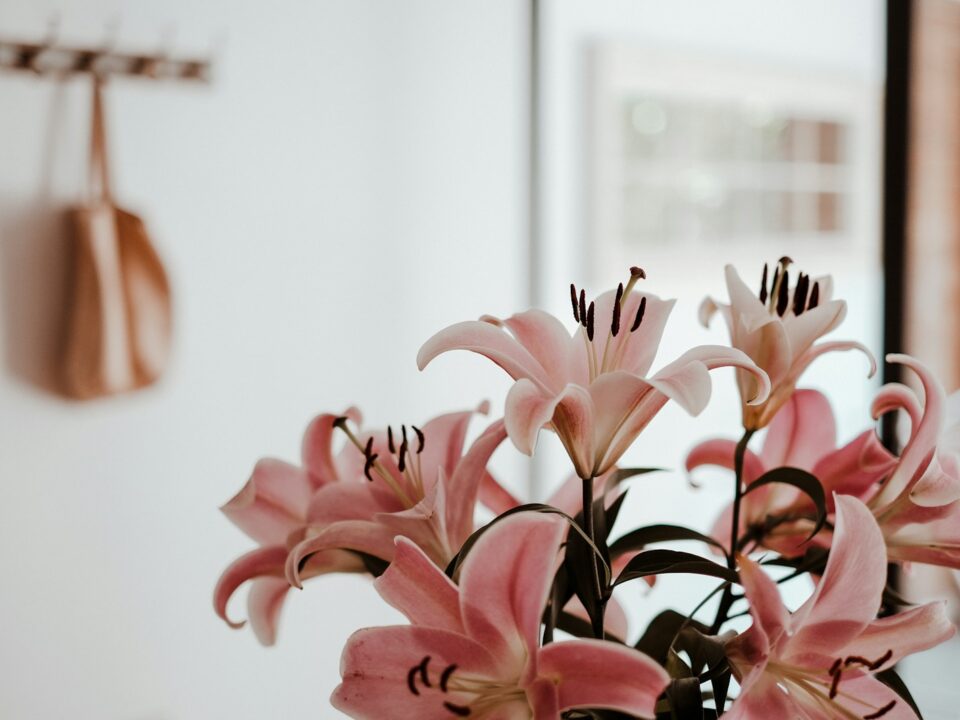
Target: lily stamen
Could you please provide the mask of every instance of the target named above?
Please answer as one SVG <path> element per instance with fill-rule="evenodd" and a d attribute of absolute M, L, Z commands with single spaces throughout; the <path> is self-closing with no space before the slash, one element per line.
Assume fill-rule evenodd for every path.
<path fill-rule="evenodd" d="M 367 459 L 365 469 L 368 479 L 373 480 L 371 476 L 372 472 L 376 472 L 379 477 L 384 481 L 407 508 L 411 508 L 416 504 L 396 481 L 378 459 L 378 455 L 372 452 L 372 436 L 368 441 L 366 445 L 361 442 L 347 425 L 348 418 L 342 416 L 333 422 L 334 426 L 342 431 L 354 445 Z"/>

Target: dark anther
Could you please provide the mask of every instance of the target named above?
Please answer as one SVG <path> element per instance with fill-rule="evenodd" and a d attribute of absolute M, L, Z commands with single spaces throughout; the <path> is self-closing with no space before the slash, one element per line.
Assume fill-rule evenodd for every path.
<path fill-rule="evenodd" d="M 367 442 L 364 451 L 365 460 L 364 473 L 368 480 L 372 482 L 374 479 L 371 473 L 374 464 L 378 457 L 378 454 L 373 453 L 373 439 L 371 436 Z"/>
<path fill-rule="evenodd" d="M 895 707 L 897 700 L 891 700 L 890 702 L 875 712 L 867 715 L 863 715 L 863 720 L 876 720 L 882 717 L 891 711 Z"/>
<path fill-rule="evenodd" d="M 810 293 L 810 297 L 807 309 L 811 310 L 817 307 L 819 302 L 819 283 L 814 281 L 813 287 Z"/>
<path fill-rule="evenodd" d="M 573 314 L 576 322 L 579 323 L 580 321 L 579 308 L 577 294 L 575 286 L 572 282 L 570 288 L 571 301 L 573 310 Z"/>
<path fill-rule="evenodd" d="M 419 691 L 416 686 L 415 682 L 415 678 L 419 670 L 419 666 L 413 666 L 409 671 L 407 677 L 407 682 L 408 688 L 413 695 L 419 696 Z"/>
<path fill-rule="evenodd" d="M 417 437 L 418 443 L 418 447 L 416 453 L 419 454 L 423 451 L 425 444 L 425 436 L 422 430 L 417 427 L 412 425 L 411 427 Z"/>
<path fill-rule="evenodd" d="M 767 284 L 768 276 L 768 265 L 769 264 L 765 263 L 763 269 L 762 276 L 761 285 L 759 293 L 759 298 L 763 304 L 765 304 L 768 296 Z"/>
<path fill-rule="evenodd" d="M 633 266 L 630 268 L 631 276 L 636 277 L 642 279 L 646 279 L 646 275 L 645 271 L 641 268 L 637 266 Z"/>
<path fill-rule="evenodd" d="M 431 659 L 431 656 L 425 656 L 421 662 L 417 667 L 421 680 L 424 686 L 430 688 L 432 686 L 429 680 L 427 669 L 428 669 L 428 665 Z"/>
<path fill-rule="evenodd" d="M 461 717 L 465 717 L 470 716 L 471 712 L 469 708 L 464 706 L 458 705 L 445 701 L 443 704 L 446 709 L 453 714 Z"/>
<path fill-rule="evenodd" d="M 407 445 L 407 430 L 405 425 L 401 425 L 402 443 L 402 445 Z"/>
<path fill-rule="evenodd" d="M 387 427 L 388 445 L 388 449 L 391 454 L 396 454 L 396 448 L 393 435 L 392 429 L 391 425 Z"/>
<path fill-rule="evenodd" d="M 333 426 L 342 430 L 346 429 L 346 425 L 349 418 L 345 416 L 341 416 L 336 418 L 333 422 Z"/>
<path fill-rule="evenodd" d="M 837 658 L 832 665 L 829 671 L 829 675 L 833 676 L 839 671 L 842 663 L 842 658 Z"/>
<path fill-rule="evenodd" d="M 778 265 L 775 269 L 771 285 L 770 286 L 770 291 L 771 295 L 777 289 L 778 283 L 780 276 L 780 266 Z"/>
<path fill-rule="evenodd" d="M 633 323 L 630 330 L 631 333 L 636 331 L 640 327 L 645 313 L 646 303 L 646 296 L 642 296 Z"/>
<path fill-rule="evenodd" d="M 585 292 L 582 288 L 579 295 L 579 309 L 580 321 L 583 326 L 586 327 L 587 321 L 587 313 L 585 296 Z"/>
<path fill-rule="evenodd" d="M 842 672 L 838 670 L 833 676 L 833 678 L 829 692 L 829 698 L 832 700 L 837 696 L 838 692 L 839 684 L 842 674 Z"/>
<path fill-rule="evenodd" d="M 449 679 L 458 667 L 456 664 L 450 664 L 443 672 L 440 677 L 439 686 L 442 692 L 446 693 L 448 689 L 447 686 Z"/>
<path fill-rule="evenodd" d="M 586 326 L 588 338 L 591 342 L 594 337 L 594 325 L 595 305 L 593 301 L 591 301 L 587 313 L 587 321 Z"/>
<path fill-rule="evenodd" d="M 408 443 L 405 437 L 401 444 L 399 449 L 398 460 L 398 469 L 402 474 L 406 468 L 406 455 L 408 451 Z"/>
<path fill-rule="evenodd" d="M 778 262 L 781 266 L 785 266 L 793 263 L 793 260 L 788 256 L 784 256 L 780 258 Z"/>
<path fill-rule="evenodd" d="M 797 317 L 804 311 L 806 303 L 809 287 L 809 276 L 805 274 L 801 273 L 798 280 L 794 293 L 794 300 L 793 305 L 794 313 Z"/>
<path fill-rule="evenodd" d="M 893 654 L 892 649 L 888 649 L 882 656 L 873 661 L 861 656 L 848 656 L 844 662 L 847 667 L 855 664 L 859 664 L 871 671 L 875 671 L 888 661 L 890 660 Z"/>
<path fill-rule="evenodd" d="M 613 309 L 611 328 L 611 332 L 614 337 L 616 337 L 620 328 L 621 302 L 623 295 L 623 285 L 621 282 L 618 286 L 616 297 Z"/>
<path fill-rule="evenodd" d="M 776 311 L 781 318 L 785 313 L 789 303 L 789 272 L 784 270 L 778 293 Z"/>

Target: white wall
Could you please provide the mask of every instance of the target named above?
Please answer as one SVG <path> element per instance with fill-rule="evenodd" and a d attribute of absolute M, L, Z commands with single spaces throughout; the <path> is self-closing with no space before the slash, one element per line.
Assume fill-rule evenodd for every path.
<path fill-rule="evenodd" d="M 239 488 L 257 458 L 268 453 L 295 460 L 301 431 L 313 413 L 357 402 L 375 423 L 418 421 L 428 414 L 502 396 L 506 381 L 484 363 L 440 362 L 423 376 L 415 370 L 415 350 L 431 332 L 450 322 L 487 312 L 506 313 L 525 302 L 525 4 L 485 0 L 214 2 L 0 2 L 0 29 L 6 37 L 41 38 L 50 13 L 60 10 L 62 39 L 99 44 L 106 24 L 120 13 L 119 46 L 151 49 L 171 23 L 178 27 L 174 48 L 202 50 L 225 34 L 210 88 L 117 79 L 108 93 L 117 195 L 147 218 L 173 278 L 178 313 L 174 365 L 160 387 L 128 397 L 83 404 L 64 402 L 36 388 L 55 346 L 64 247 L 58 213 L 81 194 L 87 143 L 88 88 L 81 80 L 62 85 L 27 75 L 0 75 L 0 315 L 5 369 L 0 381 L 0 717 L 11 720 L 71 717 L 100 719 L 333 717 L 325 699 L 338 680 L 339 649 L 351 630 L 392 618 L 371 589 L 355 577 L 316 581 L 289 603 L 278 647 L 263 651 L 248 631 L 231 632 L 211 612 L 211 589 L 224 564 L 251 546 L 215 509 Z M 526 466 L 497 458 L 514 483 L 522 484 Z"/>

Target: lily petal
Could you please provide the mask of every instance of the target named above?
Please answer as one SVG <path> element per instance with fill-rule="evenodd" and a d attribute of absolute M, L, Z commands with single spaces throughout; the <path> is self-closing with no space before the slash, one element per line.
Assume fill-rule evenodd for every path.
<path fill-rule="evenodd" d="M 313 486 L 307 474 L 301 469 L 282 461 L 267 458 L 258 462 L 250 478 L 240 491 L 220 509 L 224 515 L 248 535 L 262 545 L 282 544 L 291 532 L 303 525 Z"/>
<path fill-rule="evenodd" d="M 347 520 L 335 523 L 321 530 L 315 535 L 300 542 L 285 556 L 284 574 L 292 586 L 301 588 L 303 578 L 301 564 L 310 556 L 329 550 L 354 550 L 378 557 L 389 562 L 392 558 L 394 550 L 394 533 L 376 522 Z"/>
<path fill-rule="evenodd" d="M 322 414 L 315 418 L 310 424 L 304 434 L 301 451 L 303 465 L 308 472 L 313 483 L 317 487 L 340 479 L 332 454 L 333 435 L 335 431 L 334 422 L 340 417 L 346 417 L 358 427 L 362 421 L 362 415 L 356 407 L 349 407 L 339 416 L 331 414 Z"/>
<path fill-rule="evenodd" d="M 695 469 L 704 465 L 712 465 L 734 471 L 734 456 L 737 443 L 731 440 L 723 439 L 713 439 L 702 442 L 696 446 L 688 453 L 685 464 L 688 473 Z M 749 484 L 762 475 L 765 469 L 763 462 L 755 453 L 748 449 L 744 457 L 744 483 Z"/>
<path fill-rule="evenodd" d="M 215 588 L 213 601 L 215 613 L 232 628 L 241 628 L 246 621 L 231 621 L 227 614 L 227 605 L 234 592 L 246 581 L 262 577 L 282 578 L 284 565 L 287 555 L 286 546 L 270 546 L 248 552 L 229 565 L 220 577 Z"/>
<path fill-rule="evenodd" d="M 260 643 L 265 646 L 273 646 L 276 640 L 278 619 L 286 597 L 291 588 L 285 578 L 266 577 L 255 580 L 252 584 L 248 597 L 248 615 L 252 629 Z"/>
<path fill-rule="evenodd" d="M 487 483 L 487 492 L 493 491 L 491 486 L 500 487 L 485 469 L 490 459 L 503 442 L 507 435 L 504 420 L 497 420 L 488 427 L 473 443 L 467 452 L 456 464 L 447 484 L 446 524 L 448 533 L 455 545 L 462 544 L 473 530 L 474 512 L 482 484 Z"/>
<path fill-rule="evenodd" d="M 824 449 L 836 447 L 836 425 L 830 403 L 824 395 L 816 390 L 802 389 L 795 392 L 776 414 L 770 424 L 761 454 L 765 465 L 770 468 L 787 466 L 811 470 L 816 462 L 824 453 Z"/>
<path fill-rule="evenodd" d="M 401 612 L 415 625 L 463 633 L 463 625 L 461 621 L 457 587 L 430 559 L 416 544 L 403 537 L 397 537 L 396 550 L 393 561 L 384 573 L 375 582 L 376 589 L 387 602 Z"/>
<path fill-rule="evenodd" d="M 552 643 L 543 648 L 538 655 L 540 677 L 548 677 L 557 685 L 560 710 L 591 707 L 617 710 L 645 718 L 653 718 L 657 698 L 669 682 L 669 677 L 663 668 L 639 651 L 611 642 L 596 640 L 574 640 Z"/>
<path fill-rule="evenodd" d="M 845 654 L 874 659 L 881 657 L 891 650 L 890 660 L 882 667 L 890 667 L 905 656 L 925 650 L 940 644 L 954 636 L 956 629 L 947 616 L 945 602 L 933 602 L 873 621 L 863 633 L 848 646 Z"/>

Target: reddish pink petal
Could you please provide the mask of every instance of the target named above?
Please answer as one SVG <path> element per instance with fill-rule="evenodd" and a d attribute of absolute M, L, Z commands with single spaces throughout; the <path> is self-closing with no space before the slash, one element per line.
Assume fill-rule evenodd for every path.
<path fill-rule="evenodd" d="M 251 477 L 237 495 L 221 507 L 221 511 L 239 528 L 262 545 L 282 544 L 289 534 L 304 524 L 313 487 L 306 473 L 301 469 L 279 460 L 265 459 L 257 462 Z"/>
<path fill-rule="evenodd" d="M 734 471 L 734 456 L 737 443 L 731 440 L 721 439 L 713 439 L 700 443 L 689 452 L 686 459 L 686 470 L 689 472 L 698 467 L 705 465 L 713 465 Z M 745 454 L 744 461 L 744 483 L 749 484 L 762 475 L 766 468 L 760 458 L 748 449 Z"/>
<path fill-rule="evenodd" d="M 855 655 L 874 660 L 892 651 L 891 659 L 883 667 L 890 667 L 904 657 L 931 648 L 944 642 L 954 636 L 956 629 L 948 617 L 945 602 L 933 602 L 873 621 L 860 636 L 851 643 L 844 652 L 848 655 Z"/>
<path fill-rule="evenodd" d="M 623 607 L 615 598 L 611 597 L 607 604 L 604 617 L 604 627 L 606 635 L 610 635 L 622 641 L 626 641 L 629 633 L 629 622 Z M 573 597 L 564 607 L 563 611 L 589 623 L 590 619 L 585 607 L 577 597 Z"/>
<path fill-rule="evenodd" d="M 866 499 L 880 480 L 887 475 L 896 462 L 896 458 L 886 450 L 873 430 L 867 430 L 845 446 L 824 456 L 814 467 L 812 472 L 820 481 L 827 495 L 828 507 L 832 512 L 832 499 L 833 493 L 853 496 Z"/>
<path fill-rule="evenodd" d="M 831 352 L 857 350 L 865 355 L 869 363 L 868 377 L 873 377 L 877 368 L 876 360 L 868 348 L 861 343 L 853 341 L 831 341 L 815 345 L 795 359 L 790 371 L 790 375 L 787 381 L 795 383 L 810 364 L 822 355 Z"/>
<path fill-rule="evenodd" d="M 452 474 L 447 481 L 446 498 L 446 523 L 447 531 L 455 550 L 469 537 L 474 527 L 474 516 L 481 484 L 489 477 L 486 467 L 493 453 L 500 447 L 506 436 L 504 420 L 498 420 L 493 423 L 476 439 L 462 458 L 458 458 Z M 499 487 L 491 478 L 493 486 Z"/>
<path fill-rule="evenodd" d="M 309 473 L 314 484 L 318 486 L 339 480 L 336 467 L 333 460 L 332 450 L 333 436 L 335 429 L 333 423 L 341 416 L 348 418 L 355 426 L 359 426 L 362 421 L 362 415 L 356 407 L 349 407 L 341 415 L 323 414 L 315 418 L 310 424 L 305 432 L 302 443 L 302 457 L 303 465 Z"/>
<path fill-rule="evenodd" d="M 456 585 L 411 541 L 399 536 L 396 540 L 396 550 L 393 561 L 383 575 L 375 581 L 376 589 L 386 601 L 401 612 L 415 625 L 463 633 L 463 626 L 460 618 L 459 597 Z"/>
<path fill-rule="evenodd" d="M 525 513 L 509 517 L 496 524 L 480 537 L 463 564 L 460 577 L 461 615 L 468 634 L 496 657 L 505 676 L 520 673 L 528 656 L 538 645 L 540 622 L 550 588 L 559 560 L 558 550 L 566 529 L 566 523 L 556 516 L 531 513 Z"/>
<path fill-rule="evenodd" d="M 443 705 L 446 701 L 466 708 L 476 696 L 461 690 L 460 678 L 509 682 L 498 665 L 483 646 L 459 634 L 443 630 L 410 626 L 393 626 L 360 630 L 347 641 L 341 660 L 342 682 L 333 693 L 331 701 L 335 708 L 358 720 L 449 720 L 455 716 Z M 442 692 L 440 685 L 442 673 L 452 666 L 456 666 L 447 678 L 447 693 Z M 417 669 L 425 662 L 423 674 Z"/>
<path fill-rule="evenodd" d="M 277 578 L 269 577 L 255 580 L 251 585 L 248 597 L 248 615 L 252 629 L 260 643 L 265 646 L 273 646 L 276 640 L 278 619 L 285 599 L 291 588 L 285 578 Z"/>
<path fill-rule="evenodd" d="M 528 378 L 538 384 L 546 391 L 550 384 L 549 375 L 536 359 L 516 340 L 499 327 L 485 321 L 468 321 L 455 324 L 437 333 L 422 346 L 417 357 L 418 367 L 422 370 L 436 357 L 442 353 L 457 349 L 468 350 L 483 355 L 497 364 L 516 380 Z"/>
<path fill-rule="evenodd" d="M 835 655 L 862 632 L 875 618 L 880 605 L 882 591 L 886 581 L 886 556 L 883 537 L 872 514 L 860 500 L 849 496 L 835 496 L 836 508 L 836 526 L 832 547 L 824 574 L 811 596 L 794 614 L 795 633 L 790 640 L 789 654 L 794 657 L 808 654 Z"/>
<path fill-rule="evenodd" d="M 485 472 L 482 477 L 479 492 L 479 503 L 497 515 L 501 514 L 507 510 L 522 504 L 519 500 L 488 473 Z"/>
<path fill-rule="evenodd" d="M 227 605 L 234 592 L 246 581 L 262 577 L 282 578 L 287 552 L 285 546 L 272 546 L 254 550 L 243 555 L 228 566 L 218 581 L 214 591 L 213 603 L 216 614 L 233 628 L 243 627 L 245 621 L 231 621 L 227 614 Z"/>
<path fill-rule="evenodd" d="M 413 507 L 399 512 L 378 514 L 373 520 L 391 537 L 404 536 L 419 546 L 438 565 L 445 567 L 456 553 L 456 548 L 451 545 L 445 521 L 446 511 L 446 484 L 442 470 L 439 471 L 440 481 L 428 489 L 423 499 Z"/>
<path fill-rule="evenodd" d="M 286 556 L 284 573 L 291 585 L 301 587 L 303 577 L 299 568 L 302 562 L 311 555 L 332 550 L 353 550 L 363 552 L 388 561 L 392 560 L 394 549 L 394 534 L 386 528 L 373 521 L 340 521 L 321 530 L 316 535 L 309 537 L 296 545 Z"/>
<path fill-rule="evenodd" d="M 582 353 L 582 349 L 571 342 L 571 335 L 557 318 L 541 310 L 533 309 L 514 315 L 502 322 L 506 327 L 546 372 L 552 387 L 557 388 L 562 387 L 570 379 L 572 372 L 572 352 L 575 348 Z"/>
<path fill-rule="evenodd" d="M 444 414 L 436 417 L 427 422 L 421 429 L 425 438 L 424 446 L 417 459 L 431 483 L 435 481 L 437 468 L 443 468 L 448 479 L 452 474 L 463 453 L 465 438 L 470 421 L 476 413 L 471 411 Z M 411 454 L 416 452 L 418 445 L 416 437 L 410 432 Z M 489 406 L 485 402 L 480 409 L 485 409 Z"/>
<path fill-rule="evenodd" d="M 805 389 L 795 391 L 791 397 L 776 414 L 770 425 L 760 454 L 766 467 L 796 467 L 810 471 L 822 456 L 836 447 L 836 426 L 832 409 L 826 397 L 819 391 Z"/>
<path fill-rule="evenodd" d="M 786 630 L 790 627 L 790 616 L 781 598 L 778 587 L 759 565 L 745 556 L 740 556 L 739 560 L 740 574 L 745 593 L 749 603 L 751 614 L 771 645 L 776 646 Z"/>
<path fill-rule="evenodd" d="M 558 686 L 560 710 L 588 707 L 614 709 L 640 717 L 653 718 L 657 698 L 669 682 L 669 676 L 656 662 L 638 651 L 615 643 L 596 640 L 574 640 L 553 643 L 543 648 L 538 655 L 539 677 L 548 678 Z"/>

